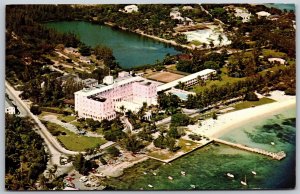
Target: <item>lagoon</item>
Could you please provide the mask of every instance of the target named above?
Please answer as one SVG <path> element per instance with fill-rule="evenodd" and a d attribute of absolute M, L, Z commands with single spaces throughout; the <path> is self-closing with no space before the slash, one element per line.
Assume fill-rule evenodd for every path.
<path fill-rule="evenodd" d="M 44 24 L 48 27 L 54 29 L 59 32 L 63 33 L 67 32 L 71 32 L 77 35 L 82 42 L 89 46 L 94 47 L 97 45 L 105 45 L 113 50 L 113 54 L 118 62 L 122 68 L 127 69 L 155 63 L 159 60 L 160 61 L 168 54 L 174 55 L 180 53 L 173 47 L 164 43 L 157 41 L 147 37 L 136 34 L 135 33 L 112 29 L 110 26 L 94 24 L 88 22 L 80 21 L 65 21 L 63 22 L 51 22 Z"/>

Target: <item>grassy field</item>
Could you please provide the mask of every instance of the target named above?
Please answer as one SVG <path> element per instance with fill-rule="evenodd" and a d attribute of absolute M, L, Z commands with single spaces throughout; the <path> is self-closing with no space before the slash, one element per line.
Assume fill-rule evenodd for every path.
<path fill-rule="evenodd" d="M 178 151 L 174 152 L 173 152 L 166 150 L 161 150 L 150 152 L 148 155 L 152 157 L 156 158 L 160 160 L 168 160 L 181 155 L 194 149 L 199 146 L 199 144 L 189 140 L 183 139 L 182 138 L 178 140 L 177 145 L 181 147 Z"/>
<path fill-rule="evenodd" d="M 220 70 L 222 71 L 221 76 L 221 81 L 217 80 L 208 80 L 206 81 L 206 85 L 204 86 L 196 85 L 190 90 L 196 93 L 202 92 L 205 88 L 208 88 L 215 84 L 215 85 L 220 86 L 225 85 L 227 83 L 232 83 L 236 82 L 240 80 L 244 80 L 246 78 L 236 78 L 230 77 L 227 75 L 227 71 L 228 72 L 226 67 L 224 67 Z"/>
<path fill-rule="evenodd" d="M 90 127 L 86 127 L 85 124 L 85 123 L 80 122 L 76 121 L 72 121 L 71 124 L 75 125 L 77 128 L 82 129 L 83 128 L 88 131 L 92 131 L 91 128 Z M 103 132 L 102 128 L 99 128 L 95 131 L 92 132 L 94 132 L 101 135 L 103 134 Z"/>
<path fill-rule="evenodd" d="M 268 49 L 263 49 L 262 53 L 264 57 L 270 58 L 271 57 L 280 58 L 284 58 L 288 55 L 286 54 L 285 53 L 274 50 Z"/>
<path fill-rule="evenodd" d="M 56 136 L 59 141 L 63 144 L 66 149 L 76 151 L 83 151 L 88 148 L 93 148 L 97 146 L 98 144 L 101 145 L 107 142 L 106 140 L 100 137 L 90 137 L 74 134 L 76 133 L 71 132 L 60 126 L 56 124 L 48 122 L 47 125 L 48 130 L 52 133 L 55 131 L 65 132 L 66 134 L 67 135 L 62 135 Z"/>
<path fill-rule="evenodd" d="M 44 111 L 42 111 L 42 113 L 38 116 L 41 120 L 43 117 L 43 116 L 50 115 L 55 115 L 58 119 L 62 121 L 63 120 L 67 122 L 70 122 L 76 119 L 76 117 L 74 116 L 69 116 L 71 115 L 65 116 L 62 114 L 53 113 Z"/>
<path fill-rule="evenodd" d="M 190 45 L 200 46 L 202 43 L 200 41 L 194 40 L 192 41 L 187 45 L 192 46 Z"/>
<path fill-rule="evenodd" d="M 264 97 L 260 99 L 258 100 L 260 101 L 244 101 L 233 106 L 236 109 L 234 110 L 239 110 L 252 107 L 255 106 L 257 106 L 270 103 L 275 102 L 275 100 L 268 98 Z"/>

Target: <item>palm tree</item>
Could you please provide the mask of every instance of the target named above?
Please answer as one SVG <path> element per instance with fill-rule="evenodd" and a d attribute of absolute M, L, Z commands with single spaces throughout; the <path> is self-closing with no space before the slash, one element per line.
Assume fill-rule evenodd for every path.
<path fill-rule="evenodd" d="M 45 173 L 47 177 L 51 180 L 53 180 L 55 178 L 57 169 L 57 165 L 53 165 L 53 166 L 46 170 Z"/>
<path fill-rule="evenodd" d="M 120 108 L 121 112 L 125 115 L 125 108 L 123 104 Z"/>
<path fill-rule="evenodd" d="M 182 90 L 184 90 L 185 86 L 185 84 L 180 81 L 178 83 L 178 88 Z"/>
<path fill-rule="evenodd" d="M 213 48 L 214 46 L 213 40 L 210 40 L 209 46 L 211 47 L 209 48 Z"/>
<path fill-rule="evenodd" d="M 219 43 L 220 46 L 223 40 L 223 38 L 221 34 L 220 33 L 218 37 Z"/>

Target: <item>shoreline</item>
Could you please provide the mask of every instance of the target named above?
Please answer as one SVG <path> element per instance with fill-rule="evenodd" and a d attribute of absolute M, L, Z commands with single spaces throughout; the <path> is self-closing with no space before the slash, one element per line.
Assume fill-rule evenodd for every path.
<path fill-rule="evenodd" d="M 114 27 L 116 26 L 120 29 L 126 31 L 127 31 L 138 34 L 139 35 L 147 37 L 158 41 L 161 42 L 172 45 L 173 46 L 180 47 L 192 50 L 195 48 L 192 47 L 187 45 L 183 45 L 178 43 L 174 40 L 169 40 L 165 39 L 152 35 L 146 34 L 138 29 L 133 31 L 132 30 L 128 30 L 127 28 L 115 25 L 114 23 L 106 22 L 104 22 L 104 24 L 110 26 L 110 27 Z"/>
<path fill-rule="evenodd" d="M 284 110 L 294 107 L 296 107 L 296 99 L 291 99 L 284 101 L 280 101 L 255 107 L 240 110 L 228 113 L 218 116 L 218 120 L 214 120 L 211 118 L 202 122 L 203 124 L 202 126 L 198 127 L 193 130 L 196 133 L 210 137 L 216 138 L 220 137 L 226 133 L 231 130 L 248 124 L 248 123 L 263 119 L 281 112 Z"/>

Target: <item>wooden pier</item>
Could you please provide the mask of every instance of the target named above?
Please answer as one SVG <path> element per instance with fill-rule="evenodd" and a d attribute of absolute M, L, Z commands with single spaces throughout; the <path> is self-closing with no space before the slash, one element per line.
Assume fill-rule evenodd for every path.
<path fill-rule="evenodd" d="M 252 148 L 245 145 L 239 144 L 234 143 L 226 141 L 219 139 L 213 139 L 215 142 L 220 143 L 233 147 L 248 151 L 256 153 L 267 156 L 273 158 L 271 159 L 281 160 L 286 157 L 286 153 L 283 151 L 278 152 L 276 153 L 267 151 L 262 149 L 256 148 Z"/>

